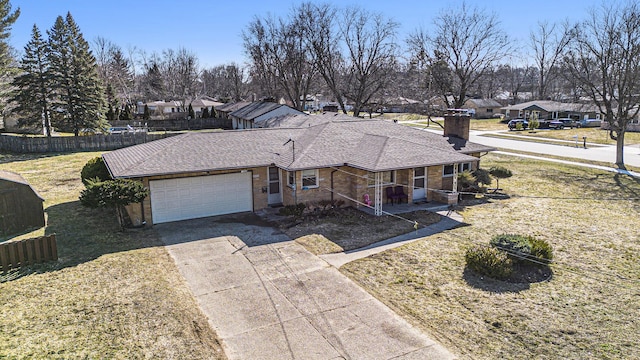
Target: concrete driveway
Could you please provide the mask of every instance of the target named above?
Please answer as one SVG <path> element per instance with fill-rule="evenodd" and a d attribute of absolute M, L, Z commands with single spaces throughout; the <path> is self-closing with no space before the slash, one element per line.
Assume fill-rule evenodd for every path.
<path fill-rule="evenodd" d="M 155 225 L 155 227 L 208 319 L 220 338 L 229 359 L 451 359 L 453 355 L 413 327 L 334 268 L 264 222 L 253 213 Z"/>

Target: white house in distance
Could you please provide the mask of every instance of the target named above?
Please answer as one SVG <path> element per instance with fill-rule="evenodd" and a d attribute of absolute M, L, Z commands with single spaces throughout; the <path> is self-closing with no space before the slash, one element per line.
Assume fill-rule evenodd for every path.
<path fill-rule="evenodd" d="M 242 107 L 241 108 L 230 113 L 229 116 L 232 120 L 232 129 L 248 129 L 258 127 L 256 124 L 264 121 L 267 119 L 288 114 L 304 114 L 304 113 L 289 106 L 267 101 L 262 101 L 258 102 L 254 102 Z"/>
<path fill-rule="evenodd" d="M 148 107 L 152 117 L 170 118 L 184 115 L 187 111 L 189 104 L 193 107 L 196 117 L 200 117 L 206 107 L 209 111 L 209 112 L 217 106 L 223 105 L 223 103 L 215 101 L 214 99 L 206 96 L 202 96 L 192 100 L 188 100 L 180 101 L 176 100 L 164 101 L 154 101 L 145 103 L 139 102 L 137 105 L 137 114 L 141 115 L 144 114 L 144 109 L 145 105 Z"/>

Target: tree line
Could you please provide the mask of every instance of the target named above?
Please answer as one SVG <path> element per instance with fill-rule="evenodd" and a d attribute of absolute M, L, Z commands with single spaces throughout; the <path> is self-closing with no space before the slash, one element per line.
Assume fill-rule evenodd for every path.
<path fill-rule="evenodd" d="M 244 27 L 241 35 L 246 57 L 246 64 L 229 63 L 209 68 L 200 67 L 197 55 L 185 48 L 169 49 L 149 54 L 134 47 L 124 49 L 100 36 L 89 46 L 70 14 L 65 18 L 59 17 L 44 39 L 35 25 L 17 70 L 11 66 L 11 52 L 4 41 L 0 41 L 0 65 L 3 79 L 12 79 L 14 112 L 25 121 L 43 121 L 49 135 L 52 127 L 71 130 L 76 133 L 84 127 L 99 125 L 103 119 L 129 118 L 136 101 L 193 99 L 206 95 L 222 101 L 235 101 L 252 98 L 283 98 L 293 107 L 304 110 L 310 94 L 323 94 L 345 111 L 349 104 L 355 116 L 382 106 L 391 98 L 403 97 L 420 100 L 428 105 L 435 100 L 457 109 L 469 98 L 492 98 L 501 93 L 509 94 L 509 103 L 520 103 L 525 92 L 534 94 L 534 98 L 578 102 L 586 99 L 597 106 L 610 126 L 610 135 L 618 144 L 617 163 L 622 164 L 625 127 L 638 113 L 640 73 L 640 11 L 637 0 L 627 0 L 622 2 L 606 3 L 590 10 L 586 18 L 575 22 L 553 23 L 541 22 L 532 30 L 527 44 L 516 44 L 501 26 L 497 14 L 465 3 L 444 9 L 433 18 L 429 29 L 414 29 L 405 39 L 399 39 L 398 24 L 384 15 L 353 6 L 344 8 L 333 5 L 307 2 L 295 5 L 286 16 L 258 15 Z M 0 0 L 0 40 L 7 39 L 11 25 L 19 15 L 19 9 L 12 12 L 8 0 Z M 513 54 L 527 54 L 524 58 Z"/>

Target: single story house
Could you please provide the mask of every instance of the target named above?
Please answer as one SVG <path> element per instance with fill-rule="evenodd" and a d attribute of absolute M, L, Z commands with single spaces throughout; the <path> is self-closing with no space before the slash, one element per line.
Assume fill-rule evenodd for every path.
<path fill-rule="evenodd" d="M 502 107 L 500 103 L 493 99 L 467 99 L 462 107 L 468 109 L 473 118 L 480 119 L 486 119 L 493 118 L 494 114 L 498 113 Z"/>
<path fill-rule="evenodd" d="M 362 120 L 361 118 L 349 116 L 341 113 L 328 112 L 317 114 L 313 114 L 299 113 L 281 115 L 263 119 L 255 122 L 255 127 L 260 128 L 274 128 L 278 127 L 285 128 L 292 128 L 307 127 L 333 121 L 357 121 Z"/>
<path fill-rule="evenodd" d="M 224 105 L 224 103 L 218 102 L 209 97 L 203 96 L 197 98 L 194 100 L 187 103 L 187 108 L 189 103 L 194 110 L 197 118 L 201 117 L 202 113 L 206 107 L 209 112 L 210 112 L 218 106 Z"/>
<path fill-rule="evenodd" d="M 185 113 L 186 109 L 183 101 L 166 101 L 160 100 L 162 101 L 155 101 L 144 103 L 140 101 L 137 105 L 137 113 L 140 115 L 144 114 L 144 110 L 145 104 L 149 109 L 149 111 L 152 117 L 160 118 L 171 117 L 181 113 Z"/>
<path fill-rule="evenodd" d="M 248 129 L 258 127 L 258 124 L 270 118 L 283 115 L 292 114 L 297 114 L 302 115 L 304 113 L 289 106 L 267 101 L 261 101 L 257 102 L 254 102 L 230 113 L 229 116 L 232 120 L 232 129 Z"/>
<path fill-rule="evenodd" d="M 600 113 L 595 105 L 578 103 L 564 103 L 548 100 L 537 100 L 518 104 L 506 106 L 501 108 L 507 118 L 524 118 L 528 119 L 532 116 L 542 119 L 549 120 L 561 118 L 572 118 L 576 120 L 583 119 L 600 119 Z"/>
<path fill-rule="evenodd" d="M 0 236 L 4 236 L 18 233 L 35 228 L 39 228 L 45 225 L 45 220 L 43 206 L 44 199 L 33 188 L 21 175 L 11 172 L 0 170 Z"/>
<path fill-rule="evenodd" d="M 117 150 L 102 155 L 113 178 L 127 178 L 142 181 L 150 190 L 150 196 L 143 201 L 143 217 L 148 225 L 179 220 L 258 210 L 277 205 L 290 205 L 326 200 L 344 200 L 346 205 L 361 206 L 365 193 L 371 199 L 377 215 L 381 215 L 383 201 L 388 201 L 385 188 L 401 186 L 410 201 L 439 201 L 447 203 L 457 203 L 456 180 L 458 171 L 477 168 L 481 154 L 495 149 L 468 141 L 469 116 L 449 116 L 445 121 L 445 136 L 439 135 L 383 120 L 332 121 L 300 128 L 267 128 L 205 133 L 189 133 Z"/>
<path fill-rule="evenodd" d="M 217 106 L 215 106 L 215 110 L 218 118 L 224 118 L 229 119 L 230 117 L 230 113 L 243 108 L 251 104 L 251 102 L 242 101 L 240 102 L 228 103 Z"/>

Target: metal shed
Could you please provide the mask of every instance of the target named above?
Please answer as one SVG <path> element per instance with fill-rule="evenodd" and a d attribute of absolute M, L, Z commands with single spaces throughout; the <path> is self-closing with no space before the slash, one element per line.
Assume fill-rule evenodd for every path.
<path fill-rule="evenodd" d="M 39 195 L 23 177 L 16 173 L 0 170 L 0 236 L 5 236 L 21 232 L 29 229 L 43 227 L 45 223 L 43 204 L 44 199 Z"/>

